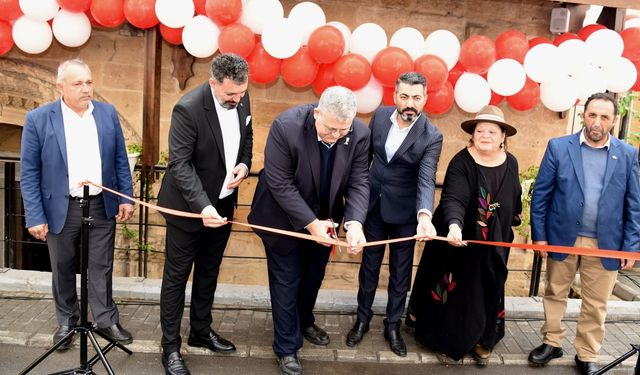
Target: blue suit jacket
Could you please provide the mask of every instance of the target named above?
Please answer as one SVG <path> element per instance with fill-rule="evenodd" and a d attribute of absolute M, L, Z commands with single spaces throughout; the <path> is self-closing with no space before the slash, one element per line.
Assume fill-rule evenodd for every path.
<path fill-rule="evenodd" d="M 580 146 L 580 132 L 575 134 L 550 140 L 537 177 L 532 197 L 531 212 L 532 240 L 537 241 L 546 241 L 551 245 L 574 246 L 580 228 L 584 204 L 584 177 Z M 597 231 L 598 246 L 602 249 L 629 251 L 638 251 L 640 243 L 640 192 L 638 176 L 638 151 L 617 139 L 611 137 L 602 193 L 598 206 Z M 620 269 L 620 260 L 601 258 L 603 266 L 609 270 Z M 549 253 L 554 260 L 564 260 L 568 254 Z"/>
<path fill-rule="evenodd" d="M 392 224 L 408 224 L 417 222 L 417 212 L 421 209 L 428 209 L 433 214 L 435 185 L 435 176 L 443 142 L 443 137 L 439 130 L 428 120 L 424 114 L 417 120 L 405 139 L 388 163 L 386 154 L 385 145 L 391 125 L 390 117 L 397 107 L 380 107 L 375 111 L 370 121 L 369 127 L 371 131 L 370 156 L 372 163 L 369 176 L 371 187 L 369 202 L 369 210 L 380 200 L 382 217 L 385 222 Z"/>
<path fill-rule="evenodd" d="M 56 234 L 61 232 L 66 219 L 69 199 L 67 154 L 61 102 L 57 100 L 27 113 L 22 135 L 21 148 L 21 188 L 25 210 L 27 228 L 46 223 L 49 225 L 49 231 Z M 132 196 L 132 182 L 124 139 L 120 123 L 116 111 L 112 105 L 95 101 L 92 101 L 94 108 L 93 114 L 96 124 L 102 164 L 102 184 L 106 187 L 119 191 L 127 195 Z M 113 218 L 118 212 L 119 202 L 130 203 L 106 192 L 103 196 L 107 218 Z"/>

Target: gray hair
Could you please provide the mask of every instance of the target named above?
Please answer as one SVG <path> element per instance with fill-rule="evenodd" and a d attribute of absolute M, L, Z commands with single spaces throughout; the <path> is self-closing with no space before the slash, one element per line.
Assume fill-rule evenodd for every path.
<path fill-rule="evenodd" d="M 213 59 L 211 65 L 211 75 L 218 83 L 222 83 L 226 77 L 227 78 L 239 85 L 247 82 L 249 73 L 249 69 L 248 64 L 245 59 L 238 55 L 231 53 L 226 53 L 218 56 Z"/>
<path fill-rule="evenodd" d="M 91 71 L 88 65 L 82 60 L 78 58 L 67 60 L 59 64 L 57 71 L 56 83 L 61 83 L 64 81 L 68 68 L 72 66 L 77 66 L 82 67 L 90 71 Z"/>
<path fill-rule="evenodd" d="M 319 101 L 318 108 L 320 111 L 332 113 L 339 121 L 353 120 L 355 118 L 357 111 L 357 106 L 355 94 L 347 88 L 340 86 L 333 86 L 326 89 L 322 94 Z"/>
<path fill-rule="evenodd" d="M 421 84 L 426 91 L 427 85 L 427 81 L 425 76 L 420 73 L 416 72 L 406 72 L 399 76 L 396 82 L 396 89 L 402 82 L 411 86 Z"/>

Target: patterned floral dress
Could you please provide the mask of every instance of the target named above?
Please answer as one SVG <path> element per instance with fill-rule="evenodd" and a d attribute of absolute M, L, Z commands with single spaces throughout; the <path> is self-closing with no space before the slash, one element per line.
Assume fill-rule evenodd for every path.
<path fill-rule="evenodd" d="M 416 321 L 415 336 L 418 342 L 437 352 L 441 352 L 456 360 L 470 352 L 475 344 L 479 343 L 491 350 L 504 335 L 504 286 L 507 276 L 508 248 L 470 244 L 466 247 L 455 247 L 441 241 L 428 242 L 423 253 L 411 294 L 409 308 Z M 468 150 L 464 149 L 454 156 L 447 170 L 440 203 L 434 214 L 433 220 L 439 235 L 447 236 L 449 224 L 458 223 L 463 230 L 463 239 L 472 239 L 511 242 L 513 238 L 512 226 L 519 224 L 521 190 L 518 177 L 518 167 L 516 159 L 509 153 L 503 165 L 495 167 L 486 167 L 476 164 Z"/>

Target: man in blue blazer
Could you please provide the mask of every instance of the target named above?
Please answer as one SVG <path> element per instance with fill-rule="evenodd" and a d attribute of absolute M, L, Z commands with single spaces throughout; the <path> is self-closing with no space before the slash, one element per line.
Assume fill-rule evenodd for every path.
<path fill-rule="evenodd" d="M 629 145 L 609 135 L 618 113 L 615 100 L 610 94 L 598 93 L 591 96 L 585 104 L 584 127 L 579 133 L 550 140 L 535 183 L 531 208 L 532 238 L 535 244 L 570 246 L 638 252 L 640 242 L 640 191 L 638 177 L 638 151 Z M 590 374 L 597 370 L 595 364 L 604 336 L 604 322 L 606 317 L 607 301 L 615 282 L 618 269 L 627 269 L 633 267 L 634 261 L 551 253 L 547 261 L 547 285 L 544 298 L 545 322 L 542 328 L 543 344 L 530 353 L 529 362 L 533 365 L 542 365 L 564 354 L 561 347 L 566 331 L 560 324 L 566 308 L 569 289 L 577 271 L 581 274 L 582 305 L 574 344 L 577 354 L 574 359 L 581 373 Z"/>
<path fill-rule="evenodd" d="M 38 239 L 47 242 L 52 270 L 52 289 L 59 327 L 53 337 L 54 345 L 75 327 L 79 319 L 75 277 L 78 257 L 82 211 L 78 201 L 83 195 L 82 181 L 89 180 L 132 196 L 132 182 L 123 134 L 116 111 L 112 105 L 93 100 L 93 83 L 90 69 L 83 61 L 76 59 L 63 62 L 58 68 L 57 85 L 62 98 L 27 113 L 23 130 L 21 149 L 21 187 L 28 231 Z M 131 202 L 90 186 L 90 214 L 94 219 L 89 235 L 89 256 L 88 260 L 89 290 L 88 301 L 99 330 L 109 337 L 124 344 L 132 342 L 131 334 L 120 326 L 117 307 L 112 299 L 112 278 L 115 232 L 115 218 L 126 221 L 132 216 L 134 208 Z M 70 337 L 59 349 L 66 349 L 73 343 Z"/>
<path fill-rule="evenodd" d="M 400 76 L 396 84 L 394 95 L 395 106 L 381 107 L 374 112 L 369 125 L 371 136 L 370 158 L 372 162 L 369 174 L 370 182 L 369 210 L 365 224 L 365 236 L 369 242 L 416 235 L 423 236 L 437 235 L 430 218 L 434 207 L 435 177 L 443 139 L 442 134 L 427 118 L 422 112 L 427 96 L 427 81 L 421 73 L 409 72 Z M 415 240 L 390 244 L 388 295 L 384 335 L 394 353 L 400 356 L 406 356 L 406 346 L 400 334 L 400 322 L 411 280 Z M 357 320 L 354 326 L 348 333 L 346 342 L 349 347 L 357 345 L 368 330 L 373 313 L 371 308 L 374 300 L 385 249 L 385 245 L 365 248 L 360 269 Z"/>

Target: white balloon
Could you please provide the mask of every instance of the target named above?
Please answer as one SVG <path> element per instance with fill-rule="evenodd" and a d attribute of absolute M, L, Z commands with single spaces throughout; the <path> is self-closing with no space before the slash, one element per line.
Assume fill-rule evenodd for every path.
<path fill-rule="evenodd" d="M 26 16 L 22 16 L 13 23 L 12 34 L 15 44 L 20 50 L 30 54 L 38 54 L 44 52 L 51 44 L 53 37 L 52 31 L 49 25 L 46 21 L 40 21 L 34 20 Z"/>
<path fill-rule="evenodd" d="M 387 47 L 387 37 L 386 33 L 382 27 L 374 23 L 364 23 L 357 27 L 352 33 L 350 41 L 350 53 L 357 53 L 363 56 L 371 63 L 378 52 L 386 47 Z"/>
<path fill-rule="evenodd" d="M 302 36 L 302 44 L 307 45 L 310 34 L 317 28 L 326 24 L 326 17 L 321 7 L 314 3 L 310 2 L 303 2 L 294 6 L 289 14 L 288 19 L 295 23 Z"/>
<path fill-rule="evenodd" d="M 606 78 L 608 90 L 615 93 L 622 93 L 627 91 L 635 84 L 638 74 L 634 65 L 631 61 L 623 57 L 619 57 L 610 64 L 604 68 L 604 73 Z"/>
<path fill-rule="evenodd" d="M 498 94 L 504 96 L 509 96 L 514 95 L 520 91 L 524 87 L 526 80 L 526 74 L 523 66 L 517 61 L 513 59 L 500 59 L 493 64 L 488 71 L 487 80 L 491 89 Z"/>
<path fill-rule="evenodd" d="M 276 58 L 283 59 L 293 56 L 301 47 L 302 37 L 294 22 L 286 18 L 281 18 L 266 25 L 263 30 L 262 41 L 264 48 L 268 54 Z"/>
<path fill-rule="evenodd" d="M 623 29 L 626 29 L 636 27 L 640 27 L 640 17 L 636 17 L 638 18 L 633 18 L 626 21 Z"/>
<path fill-rule="evenodd" d="M 383 88 L 381 84 L 372 76 L 369 81 L 363 88 L 355 91 L 354 92 L 356 98 L 357 108 L 357 112 L 363 114 L 372 112 L 377 109 L 381 102 L 383 97 Z"/>
<path fill-rule="evenodd" d="M 461 47 L 460 43 L 456 35 L 447 30 L 441 29 L 435 31 L 428 35 L 424 42 L 423 54 L 430 54 L 435 55 L 443 59 L 445 62 L 449 71 L 455 66 L 458 61 Z"/>
<path fill-rule="evenodd" d="M 551 79 L 558 74 L 556 68 L 558 61 L 558 53 L 556 45 L 544 43 L 535 46 L 528 51 L 524 60 L 524 68 L 529 78 L 534 81 L 539 83 Z"/>
<path fill-rule="evenodd" d="M 345 55 L 349 52 L 350 46 L 351 32 L 348 26 L 347 26 L 343 23 L 336 21 L 331 21 L 333 22 L 328 22 L 327 25 L 330 25 L 336 27 L 342 34 L 344 38 L 345 42 L 344 51 L 343 50 L 343 55 Z"/>
<path fill-rule="evenodd" d="M 157 0 L 155 4 L 155 9 L 156 15 L 160 22 L 166 26 L 172 28 L 178 28 L 183 27 L 194 18 L 195 6 L 192 0 Z"/>
<path fill-rule="evenodd" d="M 414 61 L 423 54 L 424 46 L 424 37 L 421 32 L 414 28 L 408 27 L 403 27 L 395 32 L 391 37 L 389 45 L 392 46 L 398 47 L 406 51 Z"/>
<path fill-rule="evenodd" d="M 486 80 L 481 76 L 477 74 L 464 72 L 460 77 L 456 83 L 454 90 L 454 97 L 457 104 L 463 111 L 471 113 L 476 113 L 483 107 L 489 104 L 491 97 L 491 90 Z"/>
<path fill-rule="evenodd" d="M 92 28 L 89 20 L 85 13 L 81 12 L 71 12 L 61 8 L 60 10 L 53 20 L 52 26 L 53 34 L 60 43 L 68 47 L 78 47 L 86 43 L 90 36 Z"/>
<path fill-rule="evenodd" d="M 566 75 L 575 76 L 576 72 L 579 70 L 589 61 L 587 47 L 584 41 L 577 39 L 570 39 L 560 44 L 557 48 L 557 54 L 555 68 L 553 72 Z"/>
<path fill-rule="evenodd" d="M 24 15 L 34 20 L 41 21 L 47 21 L 55 17 L 59 9 L 59 6 L 56 0 L 19 0 L 19 5 Z"/>
<path fill-rule="evenodd" d="M 589 57 L 590 61 L 599 66 L 605 66 L 616 58 L 621 56 L 624 48 L 624 43 L 621 36 L 616 31 L 608 29 L 600 29 L 589 35 L 585 41 L 587 50 L 590 52 Z"/>
<path fill-rule="evenodd" d="M 568 76 L 559 76 L 552 80 L 549 80 L 541 83 L 540 88 L 540 99 L 544 106 L 550 110 L 557 112 L 562 112 L 567 110 L 574 106 L 578 97 L 578 93 L 575 81 L 574 79 Z"/>
<path fill-rule="evenodd" d="M 197 15 L 190 20 L 184 27 L 182 34 L 183 45 L 188 52 L 195 57 L 204 58 L 211 56 L 217 51 L 219 45 L 218 42 L 220 31 L 219 27 L 209 18 L 203 15 Z"/>
<path fill-rule="evenodd" d="M 243 5 L 243 10 L 239 22 L 248 27 L 256 34 L 261 35 L 265 26 L 272 22 L 284 18 L 284 10 L 282 4 L 277 0 L 248 0 Z"/>
<path fill-rule="evenodd" d="M 607 88 L 606 78 L 603 69 L 590 64 L 585 64 L 579 69 L 578 69 L 573 77 L 576 87 L 578 98 L 583 104 L 593 93 L 605 92 Z"/>

